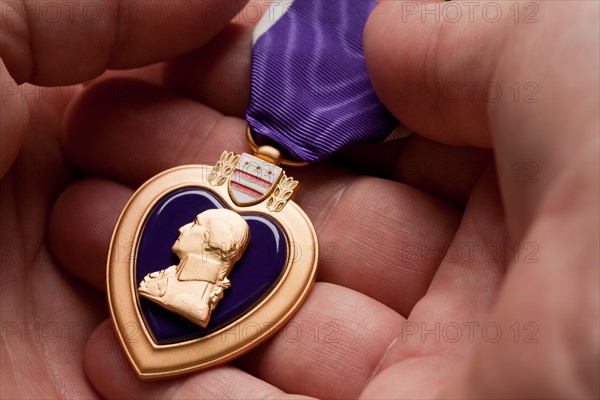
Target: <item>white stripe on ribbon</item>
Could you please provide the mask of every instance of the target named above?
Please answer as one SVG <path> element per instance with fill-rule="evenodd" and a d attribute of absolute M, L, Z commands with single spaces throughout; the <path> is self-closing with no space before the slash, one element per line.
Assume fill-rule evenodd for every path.
<path fill-rule="evenodd" d="M 400 124 L 382 141 L 386 142 L 394 140 L 404 139 L 412 135 L 413 133 L 412 131 Z"/>
<path fill-rule="evenodd" d="M 253 32 L 253 44 L 277 22 L 287 11 L 294 1 L 295 0 L 279 0 L 272 3 L 267 11 L 262 17 L 257 24 Z"/>

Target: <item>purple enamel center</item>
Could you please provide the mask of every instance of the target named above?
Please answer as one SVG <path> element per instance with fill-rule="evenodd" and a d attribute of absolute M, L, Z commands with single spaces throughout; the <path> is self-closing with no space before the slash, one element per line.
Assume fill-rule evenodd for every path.
<path fill-rule="evenodd" d="M 223 298 L 213 312 L 208 328 L 202 328 L 144 298 L 140 298 L 140 307 L 148 328 L 152 333 L 158 344 L 174 343 L 205 336 L 231 323 L 259 302 L 277 283 L 285 267 L 287 256 L 287 241 L 279 225 L 273 220 L 263 215 L 249 213 L 242 215 L 250 227 L 251 241 L 241 260 L 237 262 L 229 276 L 231 287 L 227 289 Z M 178 264 L 178 258 L 172 253 L 171 247 L 179 235 L 178 228 L 192 221 L 200 213 L 206 210 L 226 207 L 215 195 L 206 190 L 195 188 L 186 188 L 171 193 L 163 198 L 154 208 L 147 219 L 139 244 L 136 262 L 136 287 L 146 274 Z"/>

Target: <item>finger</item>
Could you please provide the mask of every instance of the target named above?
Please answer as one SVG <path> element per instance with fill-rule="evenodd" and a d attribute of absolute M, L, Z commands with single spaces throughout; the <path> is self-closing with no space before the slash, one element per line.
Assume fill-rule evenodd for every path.
<path fill-rule="evenodd" d="M 493 169 L 489 167 L 478 183 L 469 202 L 460 226 L 452 243 L 449 247 L 425 297 L 416 305 L 408 320 L 402 328 L 403 332 L 389 348 L 376 376 L 362 396 L 368 398 L 387 398 L 393 394 L 399 397 L 418 398 L 433 397 L 455 372 L 469 350 L 481 336 L 494 340 L 495 331 L 484 329 L 504 272 L 506 248 L 506 234 L 503 211 Z"/>
<path fill-rule="evenodd" d="M 67 188 L 55 202 L 48 225 L 48 239 L 50 248 L 54 257 L 67 270 L 102 292 L 106 291 L 106 263 L 111 236 L 119 216 L 126 203 L 133 193 L 132 189 L 114 182 L 100 179 L 88 178 L 76 182 Z M 127 249 L 115 249 L 115 251 L 124 251 Z"/>
<path fill-rule="evenodd" d="M 285 327 L 275 335 L 274 339 L 243 358 L 240 365 L 246 370 L 289 393 L 297 393 L 322 398 L 355 398 L 359 394 L 379 362 L 388 345 L 397 334 L 404 318 L 385 306 L 357 292 L 335 285 L 318 282 L 303 306 Z"/>
<path fill-rule="evenodd" d="M 252 32 L 256 23 L 267 13 L 268 3 L 263 2 L 249 1 L 233 20 L 207 44 L 198 49 L 167 62 L 155 65 L 150 68 L 132 70 L 110 71 L 102 75 L 102 79 L 114 77 L 131 77 L 140 78 L 149 82 L 169 87 L 226 115 L 244 117 L 249 96 L 249 91 Z"/>
<path fill-rule="evenodd" d="M 496 296 L 496 292 L 505 272 L 506 259 L 508 252 L 504 212 L 493 166 L 489 165 L 479 181 L 470 199 L 457 232 L 428 290 L 427 294 L 417 305 L 410 316 L 410 320 L 461 321 L 481 321 L 486 318 Z M 442 343 L 431 341 L 429 345 L 452 349 L 448 342 Z M 439 308 L 440 300 L 445 304 L 445 309 Z M 460 345 L 469 345 L 469 340 L 460 342 Z"/>
<path fill-rule="evenodd" d="M 339 158 L 344 164 L 364 173 L 398 181 L 437 197 L 462 209 L 465 205 L 476 183 L 486 167 L 492 161 L 492 155 L 490 151 L 473 147 L 462 147 L 445 145 L 423 137 L 417 134 L 413 134 L 408 138 L 361 146 L 342 153 Z"/>
<path fill-rule="evenodd" d="M 46 221 L 51 203 L 69 179 L 69 170 L 61 153 L 58 137 L 60 126 L 60 104 L 51 104 L 40 98 L 35 98 L 31 87 L 22 87 L 23 92 L 18 95 L 18 101 L 30 106 L 30 119 L 24 122 L 27 126 L 24 140 L 14 164 L 0 182 L 0 238 L 2 258 L 0 272 L 2 283 L 0 294 L 2 325 L 2 344 L 0 352 L 1 380 L 0 397 L 35 398 L 41 394 L 50 397 L 94 396 L 94 391 L 87 382 L 80 367 L 88 328 L 106 317 L 106 310 L 99 307 L 103 302 L 102 295 L 84 285 L 78 284 L 57 267 L 48 253 L 45 238 Z M 69 384 L 63 385 L 55 377 L 70 377 Z M 3 103 L 0 110 L 0 120 L 4 120 L 6 108 Z M 23 382 L 36 382 L 33 386 Z"/>
<path fill-rule="evenodd" d="M 166 61 L 157 63 L 142 67 L 123 70 L 108 70 L 92 80 L 84 83 L 84 86 L 87 86 L 99 83 L 100 81 L 118 78 L 127 78 L 136 79 L 157 85 L 163 85 L 164 80 L 163 76 L 163 72 Z"/>
<path fill-rule="evenodd" d="M 453 237 L 459 220 L 459 213 L 447 204 L 406 185 L 375 178 L 331 173 L 315 168 L 315 170 L 297 174 L 306 189 L 299 193 L 298 202 L 308 214 L 315 225 L 319 242 L 319 268 L 318 280 L 337 284 L 353 289 L 381 302 L 407 317 L 414 305 L 424 295 L 439 264 L 445 248 Z"/>
<path fill-rule="evenodd" d="M 66 153 L 74 163 L 89 172 L 118 180 L 135 187 L 160 171 L 179 165 L 194 163 L 214 163 L 224 149 L 239 152 L 246 150 L 244 131 L 246 126 L 243 120 L 224 117 L 216 111 L 164 89 L 144 82 L 121 79 L 101 82 L 87 88 L 85 93 L 71 107 L 66 118 L 63 143 Z"/>
<path fill-rule="evenodd" d="M 244 117 L 249 98 L 251 54 L 251 38 L 253 28 L 247 24 L 230 24 L 205 46 L 184 56 L 178 58 L 166 64 L 165 75 L 165 84 L 170 87 L 187 96 L 211 107 L 226 115 Z"/>
<path fill-rule="evenodd" d="M 259 399 L 286 398 L 285 394 L 280 390 L 232 366 L 225 366 L 213 368 L 204 372 L 180 378 L 153 382 L 144 382 L 139 379 L 128 362 L 116 337 L 110 321 L 106 320 L 96 328 L 88 343 L 85 354 L 84 363 L 87 376 L 91 383 L 104 398 L 180 399 L 185 398 L 251 398 Z"/>
<path fill-rule="evenodd" d="M 29 124 L 29 110 L 20 89 L 8 73 L 4 63 L 0 58 L 0 95 L 2 98 L 2 116 L 0 120 L 0 178 L 2 178 L 12 165 L 17 156 L 25 137 Z"/>
<path fill-rule="evenodd" d="M 494 69 L 508 31 L 503 28 L 505 17 L 500 24 L 489 23 L 478 13 L 472 18 L 460 18 L 456 24 L 444 19 L 423 17 L 429 13 L 464 7 L 462 3 L 454 4 L 422 2 L 381 2 L 370 16 L 365 31 L 365 56 L 372 83 L 382 101 L 405 126 L 430 138 L 445 143 L 491 147 L 491 142 L 486 107 L 488 103 L 480 88 L 493 81 Z M 450 93 L 458 85 L 458 94 Z"/>
<path fill-rule="evenodd" d="M 204 0 L 189 2 L 108 1 L 77 3 L 63 1 L 48 3 L 30 1 L 2 3 L 4 45 L 1 55 L 17 83 L 28 81 L 39 84 L 52 85 L 80 82 L 93 78 L 108 68 L 128 68 L 141 66 L 178 55 L 204 44 L 222 28 L 245 5 L 243 1 L 218 2 Z"/>

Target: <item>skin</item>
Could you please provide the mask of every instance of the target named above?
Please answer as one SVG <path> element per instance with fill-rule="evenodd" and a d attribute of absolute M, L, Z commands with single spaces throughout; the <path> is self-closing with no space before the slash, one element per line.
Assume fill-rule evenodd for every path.
<path fill-rule="evenodd" d="M 365 56 L 372 83 L 385 105 L 408 127 L 420 133 L 405 141 L 365 146 L 320 165 L 290 171 L 304 185 L 298 201 L 313 220 L 321 243 L 320 275 L 307 301 L 283 331 L 235 363 L 177 379 L 142 384 L 133 373 L 115 339 L 105 303 L 105 256 L 116 218 L 136 186 L 164 168 L 190 163 L 214 163 L 222 150 L 245 151 L 243 112 L 247 103 L 251 22 L 248 17 L 227 23 L 243 4 L 215 11 L 220 2 L 160 2 L 98 2 L 106 18 L 93 25 L 79 17 L 50 22 L 43 18 L 2 19 L 2 83 L 0 212 L 2 337 L 0 362 L 2 398 L 80 397 L 157 398 L 286 398 L 293 394 L 329 398 L 468 398 L 595 398 L 599 397 L 599 181 L 598 4 L 593 2 L 539 2 L 536 23 L 514 22 L 511 5 L 502 3 L 504 19 L 492 24 L 476 11 L 473 21 L 424 21 L 397 2 L 382 2 L 370 17 L 364 36 Z M 496 102 L 466 95 L 454 101 L 435 87 L 499 84 L 504 94 Z M 63 95 L 56 99 L 24 82 L 45 85 L 75 84 L 95 78 L 108 68 L 136 68 L 169 59 L 165 64 L 101 76 L 91 84 L 53 90 Z M 509 89 L 516 82 L 522 91 L 527 83 L 537 84 L 536 103 L 528 103 Z M 124 18 L 114 7 L 135 4 L 135 18 Z M 402 95 L 408 86 L 416 94 Z M 2 5 L 3 18 L 11 11 Z M 208 87 L 240 90 L 203 90 Z"/>

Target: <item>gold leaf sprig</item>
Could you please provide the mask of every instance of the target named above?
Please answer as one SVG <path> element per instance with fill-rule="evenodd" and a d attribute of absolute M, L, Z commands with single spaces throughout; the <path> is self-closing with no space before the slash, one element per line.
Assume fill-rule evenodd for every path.
<path fill-rule="evenodd" d="M 208 182 L 214 186 L 219 186 L 225 183 L 228 177 L 233 171 L 236 165 L 239 160 L 240 156 L 232 152 L 224 151 L 221 155 L 219 161 L 215 165 L 212 171 L 208 174 Z"/>
<path fill-rule="evenodd" d="M 282 210 L 289 200 L 293 194 L 295 189 L 298 185 L 298 181 L 296 181 L 291 177 L 287 177 L 284 175 L 281 179 L 277 187 L 273 193 L 270 197 L 267 202 L 267 208 L 272 211 L 278 212 Z"/>

